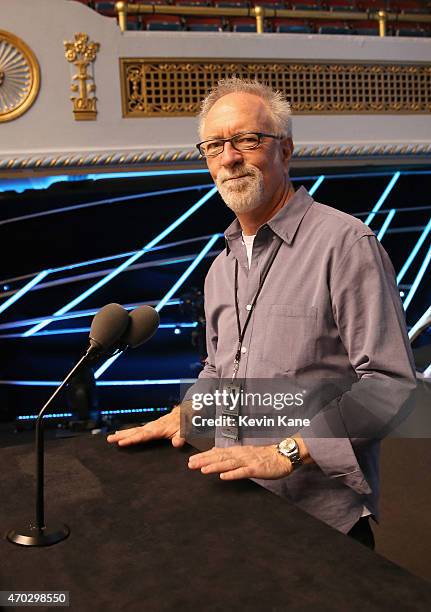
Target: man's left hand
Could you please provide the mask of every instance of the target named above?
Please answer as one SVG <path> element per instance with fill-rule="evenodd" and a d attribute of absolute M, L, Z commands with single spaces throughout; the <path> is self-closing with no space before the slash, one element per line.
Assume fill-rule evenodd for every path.
<path fill-rule="evenodd" d="M 288 475 L 294 470 L 288 458 L 284 457 L 277 451 L 276 446 L 271 446 L 237 446 L 225 448 L 213 448 L 208 451 L 197 454 L 190 457 L 188 465 L 189 469 L 200 469 L 203 474 L 219 473 L 222 480 L 233 480 L 247 478 L 278 479 Z"/>

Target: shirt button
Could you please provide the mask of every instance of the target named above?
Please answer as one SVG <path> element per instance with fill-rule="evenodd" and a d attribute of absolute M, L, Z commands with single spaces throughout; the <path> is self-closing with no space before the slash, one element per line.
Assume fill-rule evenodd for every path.
<path fill-rule="evenodd" d="M 251 304 L 247 304 L 246 306 L 246 310 L 250 311 L 252 307 L 252 306 Z"/>
<path fill-rule="evenodd" d="M 241 351 L 242 353 L 246 353 L 247 352 L 247 348 L 243 346 L 241 349 Z"/>

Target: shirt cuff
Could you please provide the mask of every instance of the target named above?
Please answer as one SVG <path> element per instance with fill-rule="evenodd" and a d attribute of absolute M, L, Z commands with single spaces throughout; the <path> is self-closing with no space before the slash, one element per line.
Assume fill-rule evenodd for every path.
<path fill-rule="evenodd" d="M 348 436 L 338 412 L 331 405 L 331 410 L 325 410 L 315 416 L 308 427 L 302 428 L 298 433 L 302 436 L 311 457 L 321 470 L 330 478 L 337 478 L 360 495 L 372 493 L 372 491 L 358 463 L 351 441 Z"/>

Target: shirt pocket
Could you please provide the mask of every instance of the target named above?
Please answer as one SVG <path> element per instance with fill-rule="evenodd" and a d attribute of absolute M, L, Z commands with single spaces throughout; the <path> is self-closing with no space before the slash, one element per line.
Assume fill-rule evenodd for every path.
<path fill-rule="evenodd" d="M 317 323 L 317 307 L 281 304 L 270 304 L 268 310 L 268 315 L 262 354 L 264 362 L 273 367 L 270 375 L 274 376 L 290 371 L 300 371 L 314 364 L 316 357 Z"/>

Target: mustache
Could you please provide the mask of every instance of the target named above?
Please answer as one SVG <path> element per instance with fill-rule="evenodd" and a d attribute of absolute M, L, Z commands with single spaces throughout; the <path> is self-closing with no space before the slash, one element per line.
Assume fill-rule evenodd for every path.
<path fill-rule="evenodd" d="M 255 178 L 257 177 L 257 173 L 250 169 L 243 168 L 231 173 L 226 171 L 219 172 L 219 174 L 217 178 L 219 183 L 223 184 L 225 182 L 230 179 L 250 177 Z"/>

